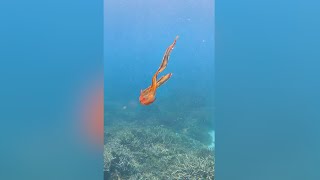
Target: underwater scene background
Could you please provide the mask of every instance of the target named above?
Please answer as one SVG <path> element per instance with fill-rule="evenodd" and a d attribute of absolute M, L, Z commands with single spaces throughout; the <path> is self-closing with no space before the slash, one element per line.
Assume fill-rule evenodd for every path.
<path fill-rule="evenodd" d="M 213 117 L 214 109 L 213 99 L 214 87 L 214 0 L 143 1 L 139 0 L 130 1 L 126 0 L 105 0 L 104 13 L 105 18 L 104 23 L 105 90 L 104 95 L 104 179 L 214 179 L 214 121 Z M 180 36 L 172 52 L 166 69 L 160 76 L 169 73 L 173 73 L 172 77 L 156 91 L 156 101 L 146 107 L 139 103 L 140 91 L 150 86 L 152 77 L 158 68 L 166 49 L 178 34 Z"/>

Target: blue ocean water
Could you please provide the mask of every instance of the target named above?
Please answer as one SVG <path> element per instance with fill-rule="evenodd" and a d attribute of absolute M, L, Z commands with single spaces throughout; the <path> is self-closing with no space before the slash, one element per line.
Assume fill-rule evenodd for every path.
<path fill-rule="evenodd" d="M 261 0 L 257 1 L 245 0 L 225 0 L 216 2 L 216 71 L 215 102 L 217 109 L 215 114 L 217 131 L 216 156 L 217 170 L 216 174 L 218 179 L 229 180 L 239 179 L 254 180 L 290 180 L 297 179 L 316 180 L 320 179 L 319 168 L 320 153 L 319 112 L 320 103 L 319 88 L 320 81 L 319 66 L 320 53 L 319 48 L 320 40 L 319 1 L 311 0 L 304 1 L 292 0 Z"/>
<path fill-rule="evenodd" d="M 217 125 L 215 129 L 218 139 L 215 149 L 217 153 L 217 175 L 219 179 L 274 180 L 293 180 L 298 179 L 319 180 L 319 111 L 319 41 L 319 1 L 313 0 L 300 1 L 296 0 L 273 1 L 267 0 L 252 1 L 248 0 L 226 0 L 217 2 L 216 11 L 217 26 L 215 70 L 216 82 L 215 91 L 216 119 Z M 28 1 L 0 1 L 0 62 L 0 97 L 0 179 L 102 179 L 102 159 L 100 150 L 92 150 L 92 143 L 83 139 L 83 134 L 78 132 L 81 121 L 71 114 L 81 111 L 73 106 L 83 103 L 79 94 L 79 84 L 90 88 L 89 80 L 96 72 L 101 73 L 102 65 L 103 1 L 90 1 L 60 0 L 50 1 L 30 0 Z M 132 12 L 141 12 L 152 3 L 157 3 L 155 8 L 146 8 L 150 12 L 157 12 L 159 18 L 155 22 L 169 14 L 181 12 L 195 14 L 204 14 L 206 9 L 212 6 L 204 5 L 204 1 L 166 1 L 162 4 L 152 1 L 145 2 L 139 1 L 134 2 L 118 1 L 126 7 L 116 15 L 133 24 L 124 27 L 133 32 L 135 26 L 144 23 L 143 18 L 130 13 L 128 3 L 133 6 Z M 159 51 L 157 56 L 161 57 L 167 43 L 172 41 L 176 33 L 172 31 L 177 23 L 170 23 L 173 18 L 165 18 L 170 25 L 150 23 L 149 28 L 158 30 L 165 27 L 164 40 L 157 35 L 161 44 L 153 45 L 151 40 L 146 46 L 164 49 Z M 124 81 L 108 86 L 114 89 L 107 99 L 129 96 L 120 88 Z M 176 84 L 171 80 L 159 90 L 157 102 L 163 100 L 166 95 L 164 89 Z M 189 32 L 190 37 L 195 37 L 198 31 L 207 32 L 207 29 L 181 28 L 181 32 Z M 137 51 L 131 43 L 126 49 L 118 48 L 118 54 Z M 167 70 L 174 73 L 172 60 L 177 59 L 178 44 Z M 192 61 L 179 61 L 191 70 L 195 59 L 190 56 Z M 152 54 L 152 65 L 140 62 L 139 66 L 150 66 L 159 67 Z M 106 8 L 105 14 L 115 12 L 117 8 Z M 114 21 L 115 27 L 119 27 L 124 24 Z M 108 109 L 116 110 L 117 106 L 108 105 Z M 118 106 L 125 109 L 126 100 Z M 107 31 L 119 33 L 108 26 Z M 190 48 L 182 54 L 192 54 Z M 184 87 L 189 85 L 190 81 L 184 80 Z M 186 44 L 191 47 L 196 47 L 197 43 Z M 195 90 L 185 97 L 193 97 Z M 121 115 L 132 118 L 132 113 Z M 153 132 L 164 131 L 160 127 Z M 178 24 L 187 24 L 180 19 Z M 156 109 L 150 107 L 152 115 Z M 181 37 L 179 42 L 183 42 L 183 36 L 179 33 Z M 111 120 L 105 122 L 108 128 Z M 139 29 L 140 33 L 149 29 Z M 140 85 L 148 85 L 147 80 Z M 173 125 L 178 124 L 168 118 Z M 134 133 L 144 132 L 139 129 Z M 121 43 L 126 44 L 124 38 Z M 171 96 L 168 101 L 173 102 Z"/>
<path fill-rule="evenodd" d="M 132 170 L 131 175 L 125 176 L 130 170 L 122 171 L 117 158 L 125 158 L 126 155 L 114 155 L 117 147 L 114 139 L 121 138 L 121 131 L 131 135 L 136 139 L 129 142 L 128 148 L 134 153 L 141 153 L 132 149 L 132 143 L 145 138 L 132 132 L 138 131 L 142 134 L 147 133 L 150 128 L 159 127 L 164 134 L 159 133 L 159 138 L 173 134 L 178 137 L 185 137 L 198 142 L 208 148 L 214 148 L 214 123 L 213 114 L 214 106 L 213 102 L 214 70 L 214 1 L 210 0 L 197 1 L 193 0 L 183 1 L 122 1 L 106 0 L 104 10 L 104 80 L 105 88 L 104 92 L 105 112 L 105 152 L 113 151 L 104 158 L 109 159 L 111 155 L 115 160 L 107 160 L 109 163 L 106 178 L 110 178 L 116 174 L 115 168 L 121 178 L 147 177 L 140 174 L 140 170 Z M 159 67 L 166 49 L 172 44 L 176 36 L 180 36 L 175 47 L 171 53 L 167 68 L 157 78 L 168 73 L 173 73 L 172 77 L 157 90 L 155 102 L 148 106 L 144 106 L 139 103 L 140 91 L 151 85 L 151 78 Z M 145 153 L 147 157 L 141 164 L 152 163 L 147 159 L 157 155 Z M 150 170 L 141 170 L 151 174 L 157 178 L 162 178 Z M 129 158 L 138 159 L 137 155 L 133 155 Z M 163 141 L 159 146 L 167 146 Z M 154 138 L 151 143 L 158 144 Z M 173 146 L 180 146 L 177 141 Z M 175 153 L 169 148 L 168 152 Z M 158 174 L 162 171 L 159 166 Z M 132 126 L 137 129 L 131 130 Z M 112 130 L 117 127 L 117 131 Z M 182 177 L 187 178 L 187 174 Z M 146 151 L 155 151 L 148 149 Z M 197 178 L 192 176 L 188 178 Z"/>
<path fill-rule="evenodd" d="M 210 97 L 208 93 L 213 87 L 214 49 L 214 6 L 213 1 L 185 1 L 182 3 L 179 1 L 147 1 L 105 1 L 104 35 L 105 69 L 105 78 L 106 86 L 105 91 L 106 99 L 114 99 L 127 101 L 132 100 L 136 100 L 141 90 L 150 84 L 152 76 L 160 65 L 162 57 L 166 49 L 173 41 L 177 34 L 180 36 L 175 49 L 174 48 L 168 67 L 166 71 L 174 74 L 168 83 L 171 89 L 176 89 L 176 92 L 187 92 L 194 96 L 200 95 Z M 168 89 L 166 84 L 159 92 L 159 101 L 161 101 L 161 96 L 170 93 L 174 93 L 174 91 Z M 192 88 L 189 84 L 193 84 Z"/>
<path fill-rule="evenodd" d="M 93 143 L 86 138 L 87 133 L 83 131 L 82 112 L 79 106 L 85 105 L 85 99 L 88 98 L 84 92 L 93 87 L 91 82 L 103 77 L 103 15 L 103 1 L 42 1 L 38 0 L 22 1 L 0 1 L 0 19 L 1 23 L 0 34 L 0 80 L 1 84 L 0 97 L 0 179 L 5 180 L 23 179 L 27 180 L 82 179 L 103 179 L 101 169 L 103 162 L 101 158 L 103 143 Z"/>

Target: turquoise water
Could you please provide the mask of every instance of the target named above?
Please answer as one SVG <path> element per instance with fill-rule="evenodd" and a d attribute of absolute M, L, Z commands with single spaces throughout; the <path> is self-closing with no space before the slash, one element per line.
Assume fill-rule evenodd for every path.
<path fill-rule="evenodd" d="M 320 141 L 319 120 L 320 90 L 319 65 L 320 53 L 319 49 L 320 39 L 319 33 L 320 21 L 319 1 L 312 0 L 302 1 L 293 0 L 279 1 L 224 0 L 217 2 L 216 26 L 215 91 L 215 126 L 207 131 L 215 130 L 218 141 L 214 150 L 217 155 L 215 177 L 225 180 L 243 179 L 250 180 L 319 180 Z M 0 56 L 1 63 L 0 70 L 1 87 L 0 92 L 0 130 L 0 179 L 50 180 L 63 179 L 101 179 L 103 174 L 101 154 L 103 148 L 91 141 L 83 130 L 81 115 L 84 110 L 77 107 L 85 104 L 89 96 L 82 92 L 91 90 L 93 77 L 102 72 L 103 24 L 103 1 L 50 1 L 30 0 L 28 1 L 1 1 Z M 138 152 L 152 140 L 157 143 L 149 149 L 154 153 L 165 153 L 173 147 L 182 151 L 195 147 L 199 149 L 202 145 L 181 134 L 178 128 L 168 128 L 180 124 L 170 118 L 158 118 L 160 113 L 155 113 L 157 107 L 167 108 L 173 113 L 172 117 L 176 117 L 177 108 L 173 108 L 175 101 L 183 114 L 189 114 L 181 102 L 201 95 L 207 100 L 205 87 L 207 83 L 202 71 L 193 72 L 200 67 L 206 69 L 213 66 L 202 66 L 199 56 L 207 56 L 209 49 L 199 45 L 195 37 L 209 32 L 209 15 L 204 15 L 211 6 L 203 6 L 204 1 L 165 1 L 155 7 L 152 1 L 146 2 L 107 1 L 106 13 L 110 19 L 106 18 L 106 30 L 111 36 L 105 36 L 107 41 L 106 67 L 117 71 L 106 71 L 106 100 L 106 136 L 127 137 L 121 140 L 127 148 L 121 148 L 138 157 L 145 154 Z M 180 38 L 166 72 L 173 72 L 174 76 L 158 92 L 156 102 L 147 109 L 132 103 L 128 105 L 128 99 L 133 99 L 135 103 L 140 89 L 150 84 L 150 77 L 158 66 L 164 50 L 178 33 Z M 148 126 L 147 117 L 168 122 L 166 126 L 153 124 Z M 172 155 L 178 158 L 172 161 L 178 168 L 188 157 Z M 178 77 L 181 72 L 189 75 L 184 79 Z M 139 114 L 130 121 L 131 111 Z M 200 80 L 191 87 L 189 80 Z M 140 162 L 138 158 L 131 158 L 130 163 Z M 200 19 L 186 18 L 186 15 L 205 18 Z M 170 146 L 164 146 L 159 144 L 167 140 Z M 127 115 L 119 110 L 125 106 L 127 111 Z M 133 122 L 137 123 L 120 125 L 124 121 Z M 140 14 L 156 14 L 157 15 L 144 17 Z M 144 61 L 131 58 L 139 55 Z M 112 55 L 125 57 L 124 59 L 110 57 Z M 112 138 L 106 138 L 106 143 L 111 143 Z M 117 66 L 126 66 L 126 72 Z M 113 141 L 113 150 L 119 143 Z M 127 83 L 129 78 L 137 84 Z M 139 179 L 137 174 L 130 179 Z M 118 111 L 118 115 L 109 115 Z M 175 87 L 180 87 L 179 94 Z M 133 110 L 135 105 L 140 110 Z M 121 105 L 110 105 L 115 102 Z M 208 143 L 201 141 L 206 147 Z"/>
<path fill-rule="evenodd" d="M 105 127 L 105 179 L 144 179 L 148 178 L 165 179 L 193 178 L 213 179 L 214 151 L 214 121 L 213 117 L 214 107 L 213 101 L 214 69 L 214 1 L 174 1 L 157 1 L 105 1 L 104 37 L 105 67 L 105 117 L 104 121 Z M 151 83 L 151 78 L 159 67 L 166 49 L 178 34 L 179 38 L 171 54 L 167 68 L 158 77 L 169 73 L 173 73 L 172 77 L 157 90 L 156 101 L 148 106 L 142 106 L 139 102 L 140 90 L 147 88 Z"/>

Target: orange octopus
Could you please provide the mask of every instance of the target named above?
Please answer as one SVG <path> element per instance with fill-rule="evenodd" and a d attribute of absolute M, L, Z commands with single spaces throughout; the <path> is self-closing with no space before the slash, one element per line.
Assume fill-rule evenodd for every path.
<path fill-rule="evenodd" d="M 179 36 L 176 36 L 176 37 L 173 43 L 167 48 L 163 57 L 162 62 L 159 68 L 156 72 L 152 78 L 152 83 L 149 87 L 144 90 L 141 90 L 139 100 L 142 105 L 149 105 L 154 102 L 156 98 L 155 99 L 156 93 L 156 89 L 158 88 L 168 80 L 172 75 L 172 73 L 169 73 L 163 76 L 158 80 L 157 79 L 158 74 L 162 72 L 166 67 L 167 66 L 171 51 L 174 49 L 177 39 L 178 41 Z"/>

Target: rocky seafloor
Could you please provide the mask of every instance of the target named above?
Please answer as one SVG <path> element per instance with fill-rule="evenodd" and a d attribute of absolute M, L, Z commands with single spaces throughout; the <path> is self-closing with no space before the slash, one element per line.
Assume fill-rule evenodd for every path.
<path fill-rule="evenodd" d="M 214 179 L 214 150 L 209 148 L 198 141 L 192 139 L 184 135 L 175 133 L 170 130 L 163 127 L 128 127 L 120 126 L 118 127 L 108 128 L 105 137 L 107 139 L 104 147 L 104 165 L 105 179 L 130 179 L 134 180 L 143 179 L 199 179 Z"/>
<path fill-rule="evenodd" d="M 105 180 L 199 180 L 214 180 L 214 148 L 210 147 L 212 139 L 208 132 L 212 131 L 212 123 L 208 114 L 210 109 L 201 107 L 192 109 L 186 113 L 179 114 L 170 110 L 154 108 L 152 109 L 141 111 L 129 108 L 109 109 L 105 113 L 105 129 L 104 162 L 104 172 Z M 112 107 L 118 107 L 113 104 Z"/>

